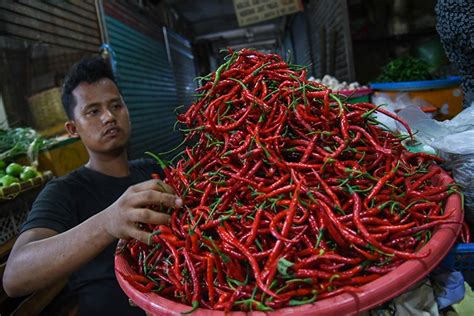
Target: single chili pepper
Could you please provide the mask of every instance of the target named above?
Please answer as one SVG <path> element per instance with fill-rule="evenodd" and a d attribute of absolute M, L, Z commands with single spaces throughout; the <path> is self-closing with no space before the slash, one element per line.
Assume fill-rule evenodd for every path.
<path fill-rule="evenodd" d="M 381 256 L 377 253 L 369 253 L 368 251 L 364 250 L 357 246 L 358 245 L 353 244 L 352 247 L 359 253 L 367 259 L 371 261 L 375 261 L 379 259 L 380 257 Z"/>
<path fill-rule="evenodd" d="M 201 291 L 195 268 L 194 267 L 189 255 L 186 249 L 183 249 L 183 254 L 185 258 L 185 261 L 190 272 L 193 285 L 192 304 L 192 309 L 185 313 L 191 313 L 199 307 L 200 295 L 200 291 Z"/>
<path fill-rule="evenodd" d="M 254 220 L 252 226 L 250 234 L 245 243 L 245 246 L 248 247 L 254 242 L 257 236 L 258 227 L 259 227 L 262 214 L 264 213 L 260 207 L 259 209 L 257 209 Z"/>
<path fill-rule="evenodd" d="M 287 238 L 283 236 L 277 231 L 276 226 L 279 220 L 280 220 L 285 217 L 285 218 L 289 216 L 288 215 L 289 210 L 285 210 L 287 211 L 282 211 L 278 213 L 278 214 L 274 216 L 270 224 L 270 230 L 272 234 L 276 239 L 284 241 L 290 243 L 295 243 L 299 241 L 297 236 L 301 236 L 304 232 L 306 228 L 306 226 L 293 240 Z"/>
<path fill-rule="evenodd" d="M 327 184 L 315 170 L 313 169 L 312 171 L 318 182 L 320 182 L 320 183 L 325 191 L 330 197 L 334 201 L 335 205 L 339 208 L 341 208 L 341 204 L 338 197 L 337 196 L 331 189 Z"/>
<path fill-rule="evenodd" d="M 343 257 L 339 255 L 335 254 L 328 254 L 324 253 L 326 254 L 317 255 L 313 255 L 293 265 L 292 268 L 296 271 L 305 267 L 319 260 L 332 260 L 334 261 L 353 265 L 358 264 L 363 260 L 359 258 L 351 258 Z"/>
<path fill-rule="evenodd" d="M 264 292 L 273 297 L 277 297 L 279 296 L 269 289 L 263 282 L 260 277 L 260 270 L 258 264 L 255 259 L 245 246 L 240 243 L 237 239 L 228 233 L 228 229 L 223 227 L 227 225 L 224 221 L 224 226 L 219 226 L 218 229 L 219 234 L 223 240 L 224 240 L 238 248 L 248 259 L 254 273 L 255 281 L 256 279 L 257 284 Z"/>
<path fill-rule="evenodd" d="M 335 216 L 331 216 L 333 215 L 331 211 L 328 211 L 329 207 L 326 208 L 327 205 L 325 203 L 321 203 L 321 204 L 326 212 L 322 212 L 319 216 L 323 219 L 324 225 L 328 230 L 331 236 L 337 244 L 342 248 L 346 248 L 347 244 L 344 239 L 352 241 L 352 237 L 348 235 L 345 229 L 340 226 L 338 222 L 334 220 Z"/>
<path fill-rule="evenodd" d="M 403 237 L 396 238 L 391 240 L 386 243 L 387 246 L 395 246 L 409 242 L 409 243 L 414 242 L 416 242 L 415 238 L 412 236 L 401 236 Z"/>
<path fill-rule="evenodd" d="M 309 145 L 305 150 L 302 157 L 301 158 L 300 163 L 305 163 L 308 159 L 314 147 L 314 145 L 319 135 L 315 134 L 312 139 Z"/>
<path fill-rule="evenodd" d="M 444 161 L 441 157 L 434 155 L 426 153 L 420 152 L 414 153 L 410 152 L 406 151 L 408 152 L 404 152 L 406 159 L 411 159 L 417 157 L 421 158 L 425 160 L 433 160 L 437 162 L 441 163 Z"/>
<path fill-rule="evenodd" d="M 151 282 L 144 286 L 139 283 L 133 282 L 128 283 L 131 284 L 134 288 L 143 293 L 149 293 L 153 288 L 155 286 L 153 282 Z"/>
<path fill-rule="evenodd" d="M 409 126 L 406 122 L 396 115 L 388 111 L 369 103 L 365 102 L 366 103 L 359 103 L 356 105 L 369 108 L 379 112 L 392 118 L 401 123 L 405 128 L 409 134 L 412 139 L 413 139 L 413 135 L 411 130 Z"/>
<path fill-rule="evenodd" d="M 384 148 L 379 145 L 371 135 L 362 128 L 361 127 L 352 125 L 353 126 L 349 126 L 349 130 L 352 130 L 360 132 L 374 148 L 375 149 L 380 152 L 384 154 L 388 155 L 392 154 L 392 151 L 388 148 Z"/>
<path fill-rule="evenodd" d="M 372 200 L 376 194 L 378 194 L 382 188 L 386 183 L 386 182 L 394 176 L 397 169 L 398 169 L 399 164 L 397 161 L 397 165 L 390 170 L 387 174 L 380 179 L 374 187 L 369 194 L 364 200 L 364 204 L 367 205 L 368 201 Z"/>
<path fill-rule="evenodd" d="M 294 190 L 296 187 L 296 186 L 292 184 L 290 185 L 284 186 L 265 194 L 258 197 L 257 196 L 257 200 L 265 200 L 271 197 L 276 196 L 280 194 L 286 193 Z"/>
<path fill-rule="evenodd" d="M 214 128 L 216 132 L 227 132 L 233 130 L 234 130 L 243 124 L 247 118 L 250 113 L 252 109 L 252 107 L 248 107 L 244 113 L 238 120 L 233 123 L 225 125 L 216 125 L 215 128 Z"/>
<path fill-rule="evenodd" d="M 410 186 L 409 189 L 413 190 L 415 189 L 428 179 L 430 179 L 437 174 L 440 173 L 441 169 L 438 167 L 434 167 L 426 174 L 421 177 Z"/>

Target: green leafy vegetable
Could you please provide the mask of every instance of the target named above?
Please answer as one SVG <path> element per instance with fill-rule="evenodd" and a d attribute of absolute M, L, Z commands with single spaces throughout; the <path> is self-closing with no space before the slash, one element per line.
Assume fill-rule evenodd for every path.
<path fill-rule="evenodd" d="M 405 56 L 392 61 L 382 68 L 380 75 L 373 81 L 378 82 L 396 82 L 413 81 L 430 80 L 435 79 L 433 75 L 429 72 L 430 66 L 426 62 L 420 59 L 409 56 Z"/>

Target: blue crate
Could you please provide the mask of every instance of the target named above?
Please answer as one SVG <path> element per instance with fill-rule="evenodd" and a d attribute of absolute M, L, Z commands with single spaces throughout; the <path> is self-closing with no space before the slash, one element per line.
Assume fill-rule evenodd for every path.
<path fill-rule="evenodd" d="M 448 268 L 458 271 L 462 272 L 466 281 L 472 286 L 474 285 L 474 243 L 462 244 L 464 243 L 455 244 L 448 254 L 441 263 L 442 266 Z"/>

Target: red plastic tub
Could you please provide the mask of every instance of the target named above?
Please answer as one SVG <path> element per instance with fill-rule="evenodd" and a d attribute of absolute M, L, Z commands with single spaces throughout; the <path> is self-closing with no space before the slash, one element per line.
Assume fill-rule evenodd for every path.
<path fill-rule="evenodd" d="M 254 312 L 250 313 L 238 312 L 231 312 L 226 315 L 296 315 L 300 316 L 309 315 L 351 315 L 366 311 L 383 303 L 402 293 L 423 278 L 440 263 L 453 245 L 461 228 L 460 224 L 450 223 L 439 226 L 428 243 L 421 249 L 419 253 L 430 253 L 425 258 L 407 261 L 394 270 L 378 279 L 360 287 L 361 291 L 356 293 L 348 292 L 310 304 L 294 307 L 290 307 L 270 312 Z M 116 276 L 120 285 L 129 298 L 138 306 L 153 315 L 179 315 L 183 312 L 189 311 L 191 307 L 164 298 L 154 293 L 140 293 L 123 278 L 122 274 L 134 274 L 127 261 L 121 254 L 115 256 L 115 264 Z M 455 210 L 449 219 L 454 222 L 463 222 L 463 213 L 460 195 L 451 195 L 448 199 L 446 209 L 448 211 Z M 224 312 L 205 309 L 198 309 L 192 315 L 224 316 Z M 449 183 L 454 181 L 444 172 L 437 177 L 438 184 Z"/>
<path fill-rule="evenodd" d="M 368 88 L 358 88 L 360 89 L 350 90 L 344 90 L 334 91 L 335 93 L 340 94 L 341 94 L 347 97 L 348 98 L 344 101 L 346 102 L 354 104 L 355 103 L 366 102 L 370 102 L 370 97 L 373 91 L 372 89 Z"/>

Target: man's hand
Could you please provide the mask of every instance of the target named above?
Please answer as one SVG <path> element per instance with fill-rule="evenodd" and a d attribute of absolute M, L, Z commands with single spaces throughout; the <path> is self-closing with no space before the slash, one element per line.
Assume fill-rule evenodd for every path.
<path fill-rule="evenodd" d="M 147 244 L 151 238 L 151 233 L 146 232 L 138 228 L 136 223 L 155 224 L 168 224 L 170 216 L 164 213 L 156 212 L 146 207 L 150 205 L 160 205 L 173 208 L 182 206 L 182 200 L 174 194 L 172 188 L 160 180 L 150 180 L 130 187 L 124 193 L 116 202 L 103 211 L 107 213 L 104 227 L 108 234 L 116 238 L 126 239 L 135 238 Z"/>

